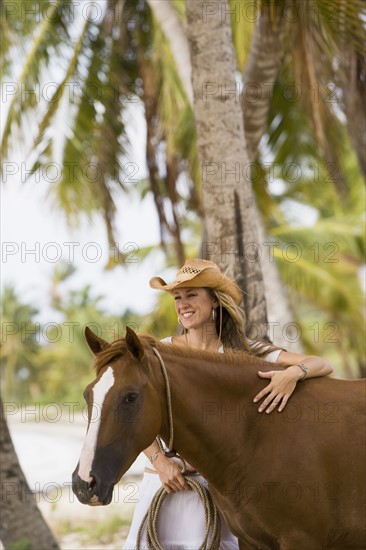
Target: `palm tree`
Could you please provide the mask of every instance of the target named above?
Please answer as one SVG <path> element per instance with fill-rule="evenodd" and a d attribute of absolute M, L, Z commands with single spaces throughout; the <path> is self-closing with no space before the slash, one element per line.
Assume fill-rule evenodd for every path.
<path fill-rule="evenodd" d="M 16 124 L 22 121 L 26 127 L 25 154 L 30 170 L 44 169 L 51 160 L 64 167 L 51 191 L 71 222 L 75 222 L 81 212 L 101 214 L 104 218 L 110 245 L 116 248 L 114 221 L 116 208 L 115 203 L 121 190 L 126 193 L 137 178 L 146 182 L 153 196 L 161 227 L 161 240 L 163 247 L 172 239 L 178 261 L 184 261 L 184 252 L 180 236 L 185 209 L 201 210 L 199 197 L 190 177 L 186 178 L 186 188 L 182 194 L 175 183 L 186 175 L 194 177 L 196 155 L 181 132 L 191 132 L 189 109 L 166 39 L 154 22 L 146 2 L 109 0 L 102 5 L 102 15 L 95 21 L 86 14 L 82 26 L 76 30 L 70 23 L 70 2 L 51 3 L 44 0 L 40 6 L 47 17 L 37 26 L 36 19 L 28 18 L 22 36 L 25 44 L 32 44 L 25 58 L 19 79 L 26 87 L 38 82 L 41 90 L 48 88 L 44 70 L 50 71 L 51 51 L 53 64 L 56 56 L 60 63 L 59 73 L 55 75 L 56 84 L 49 93 L 48 102 L 40 93 L 35 105 L 15 94 L 10 103 L 2 138 L 1 152 L 4 157 L 15 154 L 10 148 L 16 131 Z M 134 104 L 144 107 L 146 123 L 146 161 L 149 179 L 145 180 L 141 168 L 129 161 L 128 141 L 125 129 L 125 120 Z M 63 134 L 52 135 L 49 130 L 67 103 L 69 107 L 67 121 L 62 130 Z M 13 37 L 19 30 L 10 16 L 3 21 L 3 34 Z M 15 50 L 4 42 L 4 68 L 8 67 Z M 28 130 L 29 117 L 37 130 L 32 133 Z M 162 54 L 154 55 L 158 46 Z M 119 254 L 122 262 L 125 255 Z M 175 126 L 178 118 L 180 127 Z"/>
<path fill-rule="evenodd" d="M 323 183 L 326 187 L 333 184 L 340 199 L 344 201 L 348 185 L 355 186 L 354 179 L 344 184 L 347 177 L 344 166 L 337 159 L 349 154 L 349 147 L 344 147 L 347 141 L 336 110 L 327 108 L 332 105 L 327 100 L 333 82 L 340 82 L 337 59 L 343 59 L 344 43 L 348 42 L 352 50 L 365 62 L 365 46 L 360 38 L 363 34 L 363 21 L 364 6 L 360 3 L 347 2 L 339 3 L 319 2 L 305 10 L 302 2 L 261 2 L 260 17 L 257 17 L 246 61 L 239 52 L 245 50 L 245 44 L 234 36 L 234 40 L 241 48 L 237 53 L 239 67 L 243 70 L 243 90 L 241 95 L 246 139 L 249 157 L 254 167 L 252 176 L 255 188 L 260 189 L 257 197 L 267 230 L 271 234 L 271 218 L 275 217 L 281 225 L 284 221 L 279 219 L 277 207 L 273 202 L 274 197 L 265 192 L 267 176 L 261 166 L 261 158 L 279 150 L 273 137 L 283 144 L 280 154 L 272 160 L 283 165 L 295 163 L 304 172 L 311 156 L 324 166 Z M 291 326 L 291 308 L 283 292 L 272 284 L 278 277 L 272 262 L 265 261 L 262 254 L 262 269 L 265 274 L 267 308 L 269 320 L 279 322 L 281 327 Z M 305 123 L 291 129 L 289 121 L 293 116 L 294 111 L 305 111 L 313 123 L 309 136 Z M 301 96 L 295 105 L 290 99 L 284 102 L 284 91 L 295 85 Z M 293 140 L 295 131 L 300 136 L 305 132 L 307 140 L 307 149 L 299 148 Z M 360 86 L 355 84 L 353 101 L 359 108 L 361 122 L 364 118 L 364 110 L 360 104 L 358 93 Z M 311 186 L 302 185 L 305 203 L 310 197 Z M 260 141 L 266 133 L 269 137 L 266 147 L 259 148 Z M 347 126 L 353 126 L 344 105 L 338 105 L 347 114 Z M 313 286 L 317 287 L 317 269 L 313 269 Z M 249 32 L 243 19 L 236 27 Z M 349 89 L 343 88 L 343 97 L 350 99 Z M 366 69 L 366 63 L 358 65 L 359 74 Z M 259 235 L 265 235 L 265 230 L 260 224 Z M 366 138 L 358 133 L 358 144 Z M 349 132 L 352 142 L 357 131 Z M 291 285 L 292 278 L 286 276 L 287 285 Z M 360 266 L 362 255 L 356 261 Z M 279 91 L 283 95 L 278 102 Z M 356 149 L 362 167 L 361 156 Z M 355 284 L 359 288 L 356 273 Z M 282 115 L 284 105 L 287 113 Z M 338 139 L 340 134 L 344 136 L 343 140 Z M 309 242 L 305 248 L 313 246 Z M 308 147 L 313 142 L 313 149 Z"/>
<path fill-rule="evenodd" d="M 10 400 L 15 398 L 22 399 L 29 390 L 29 378 L 34 369 L 35 362 L 39 349 L 39 325 L 33 321 L 37 311 L 33 306 L 21 303 L 15 292 L 14 288 L 8 286 L 3 289 L 1 308 L 0 310 L 1 324 L 1 342 L 0 349 L 2 389 L 6 398 Z"/>
<path fill-rule="evenodd" d="M 148 178 L 141 177 L 138 188 L 143 195 L 149 190 L 153 194 L 161 225 L 161 236 L 171 264 L 185 254 L 182 244 L 182 231 L 192 237 L 192 226 L 203 213 L 201 197 L 201 177 L 196 147 L 196 131 L 190 102 L 191 92 L 182 61 L 187 59 L 187 43 L 179 50 L 171 45 L 173 35 L 182 45 L 187 27 L 182 0 L 150 2 L 154 16 L 145 1 L 105 2 L 103 12 L 97 20 L 87 19 L 77 29 L 67 24 L 70 5 L 61 1 L 56 4 L 43 0 L 39 6 L 55 12 L 40 24 L 30 17 L 23 22 L 9 16 L 3 22 L 3 37 L 13 37 L 20 31 L 30 45 L 20 77 L 28 86 L 37 81 L 44 84 L 46 67 L 57 59 L 63 69 L 54 80 L 59 83 L 50 99 L 32 111 L 31 93 L 22 101 L 21 95 L 14 94 L 3 136 L 3 152 L 7 151 L 19 120 L 35 112 L 39 120 L 32 120 L 33 134 L 26 126 L 20 134 L 30 136 L 29 148 L 35 152 L 29 164 L 42 169 L 55 157 L 64 164 L 63 177 L 54 183 L 52 190 L 71 221 L 82 211 L 91 214 L 96 211 L 104 216 L 110 241 L 114 240 L 114 205 L 120 189 L 125 191 L 134 186 L 129 177 L 128 149 L 125 120 L 136 102 L 143 107 L 147 120 L 146 143 Z M 319 80 L 320 93 L 329 95 L 337 63 L 334 46 L 346 37 L 357 57 L 357 79 L 362 82 L 363 47 L 360 38 L 363 28 L 363 3 L 345 0 L 319 1 L 317 14 L 304 12 L 302 3 L 291 2 L 291 9 L 298 10 L 302 18 L 297 20 L 283 6 L 283 2 L 261 2 L 263 17 L 254 25 L 255 18 L 237 17 L 237 13 L 248 13 L 254 3 L 236 0 L 230 3 L 233 41 L 236 48 L 237 67 L 244 72 L 243 82 L 261 83 L 268 78 L 276 82 L 271 93 L 265 93 L 244 112 L 244 117 L 251 115 L 254 126 L 246 131 L 247 140 L 257 156 L 255 145 L 262 135 L 253 186 L 269 246 L 276 239 L 270 235 L 276 227 L 290 223 L 286 217 L 290 195 L 299 203 L 309 204 L 327 217 L 346 213 L 338 211 L 341 204 L 349 209 L 354 207 L 353 194 L 354 183 L 359 177 L 349 139 L 343 139 L 324 140 L 324 126 L 327 138 L 340 135 L 339 104 L 335 110 L 323 108 L 315 101 L 317 89 L 313 89 L 298 102 L 287 102 L 283 92 L 288 85 L 308 75 L 305 87 L 309 90 L 312 75 L 324 74 L 328 80 Z M 298 164 L 304 171 L 313 169 L 314 181 L 320 171 L 324 193 L 316 193 L 306 178 L 296 184 L 274 166 L 285 166 L 290 162 Z M 52 122 L 60 111 L 62 97 L 70 102 L 68 126 L 61 140 L 52 133 Z M 323 63 L 324 71 L 314 66 L 314 45 L 301 55 L 310 37 L 324 49 L 316 61 Z M 264 35 L 272 46 L 265 57 L 256 46 Z M 273 193 L 271 186 L 274 171 L 283 183 L 284 191 Z M 14 49 L 7 49 L 4 40 L 5 68 L 10 67 Z M 338 266 L 334 264 L 317 266 L 325 272 L 337 273 Z M 339 177 L 329 179 L 329 159 L 338 170 Z M 94 177 L 82 170 L 91 164 L 94 169 Z M 170 29 L 160 14 L 169 14 Z M 316 286 L 318 269 L 313 269 L 312 280 Z M 303 75 L 296 67 L 303 66 L 305 59 L 307 68 Z M 338 199 L 348 189 L 346 201 Z M 69 81 L 78 83 L 70 92 Z M 338 197 L 332 195 L 331 186 L 337 189 Z M 355 319 L 350 312 L 349 324 L 355 324 Z M 267 300 L 279 291 L 266 293 Z M 273 264 L 266 264 L 265 275 Z M 173 255 L 169 242 L 175 243 Z M 283 12 L 286 24 L 283 31 Z"/>
<path fill-rule="evenodd" d="M 55 401 L 61 403 L 67 401 L 78 403 L 78 409 L 85 404 L 79 399 L 84 389 L 89 382 L 92 375 L 91 369 L 92 357 L 88 348 L 85 343 L 84 330 L 86 326 L 91 326 L 98 333 L 108 340 L 113 340 L 123 335 L 127 324 L 139 327 L 141 323 L 139 317 L 132 312 L 127 310 L 121 316 L 106 314 L 101 305 L 102 296 L 93 297 L 91 286 L 88 285 L 78 290 L 72 290 L 62 294 L 57 287 L 56 278 L 60 275 L 57 269 L 52 287 L 52 297 L 56 296 L 57 300 L 52 304 L 60 319 L 59 323 L 47 331 L 47 341 L 43 343 L 38 355 L 37 368 L 35 379 L 42 388 L 42 399 Z M 67 272 L 67 268 L 63 268 L 64 276 Z"/>
<path fill-rule="evenodd" d="M 2 403 L 0 397 L 0 421 L 1 425 L 0 436 L 1 499 L 3 506 L 0 522 L 0 539 L 6 548 L 18 545 L 46 550 L 59 547 L 37 507 L 34 496 L 28 485 L 21 468 L 10 436 Z M 37 311 L 33 306 L 21 303 L 12 287 L 5 287 L 3 291 L 0 316 L 2 332 L 0 353 L 1 361 L 1 374 L 3 394 L 7 403 L 27 399 L 32 382 L 32 376 L 36 369 L 37 356 L 39 351 L 38 338 L 39 328 L 33 319 Z"/>
<path fill-rule="evenodd" d="M 193 92 L 199 151 L 201 159 L 205 221 L 208 238 L 205 244 L 209 257 L 223 267 L 229 264 L 236 279 L 246 294 L 245 309 L 249 323 L 260 323 L 261 333 L 265 336 L 266 309 L 263 280 L 257 247 L 258 240 L 256 212 L 253 206 L 254 199 L 250 179 L 246 177 L 245 168 L 249 165 L 245 141 L 245 137 L 240 105 L 236 99 L 236 93 L 229 93 L 235 83 L 235 74 L 236 66 L 229 21 L 225 25 L 219 9 L 203 22 L 203 15 L 209 11 L 210 4 L 203 0 L 187 3 L 186 8 L 189 40 L 191 51 Z M 248 259 L 245 244 L 254 243 Z"/>
<path fill-rule="evenodd" d="M 1 458 L 0 462 L 2 511 L 0 519 L 0 537 L 5 549 L 12 548 L 32 548 L 42 550 L 59 549 L 58 545 L 36 504 L 34 496 L 28 485 L 17 458 L 8 428 L 1 398 L 0 399 L 0 450 Z"/>
<path fill-rule="evenodd" d="M 350 42 L 354 51 L 358 53 L 358 75 L 365 69 L 359 62 L 365 58 L 365 50 L 360 38 L 362 34 L 362 3 L 344 2 L 340 7 L 336 1 L 331 10 L 328 2 L 320 2 L 306 13 L 301 2 L 264 2 L 260 2 L 260 11 L 251 12 L 251 7 L 242 2 L 229 2 L 229 6 L 221 5 L 221 18 L 230 11 L 234 43 L 236 47 L 237 62 L 240 69 L 244 70 L 242 100 L 244 124 L 248 156 L 254 167 L 254 187 L 267 230 L 270 222 L 269 214 L 273 214 L 276 208 L 273 198 L 265 190 L 266 181 L 265 170 L 261 170 L 259 178 L 257 161 L 261 156 L 258 146 L 266 131 L 271 134 L 271 126 L 267 122 L 275 85 L 282 91 L 293 85 L 293 78 L 288 78 L 283 82 L 279 76 L 283 65 L 288 65 L 288 58 L 303 68 L 303 74 L 312 74 L 314 81 L 305 83 L 308 93 L 302 94 L 304 108 L 308 110 L 310 89 L 320 82 L 322 91 L 320 101 L 327 101 L 327 82 L 323 75 L 329 75 L 329 67 L 337 67 L 333 60 L 336 55 L 340 56 L 346 41 Z M 270 323 L 283 327 L 289 326 L 293 316 L 278 276 L 275 263 L 269 260 L 269 254 L 262 254 L 261 261 L 267 306 L 267 313 Z M 319 137 L 326 135 L 330 117 L 337 130 L 328 134 L 330 142 L 319 160 L 328 166 L 330 173 L 338 155 L 332 155 L 333 150 L 340 152 L 338 135 L 341 129 L 333 112 L 328 110 L 328 119 L 319 117 L 319 94 L 314 91 L 314 101 L 310 104 L 314 125 L 313 130 L 318 144 L 313 148 L 312 156 L 319 157 L 317 147 L 324 148 L 324 140 Z M 169 2 L 158 2 L 155 9 L 150 2 L 163 28 L 167 19 L 167 36 L 181 35 L 182 24 L 176 11 L 174 16 Z M 304 26 L 308 37 L 315 37 L 314 46 L 305 55 L 291 55 L 292 50 L 303 52 L 301 41 L 304 34 L 299 27 Z M 260 216 L 256 215 L 259 224 L 258 229 L 262 251 L 270 244 Z M 354 104 L 359 106 L 360 116 L 357 120 L 362 121 L 364 114 L 357 95 L 362 78 L 358 76 L 359 82 L 352 87 L 355 92 Z M 328 183 L 334 183 L 340 192 L 344 188 L 342 177 L 332 178 L 329 174 Z M 293 156 L 289 150 L 281 158 L 282 164 L 293 163 Z M 283 116 L 281 130 L 280 136 L 286 133 L 289 119 Z M 314 58 L 320 59 L 323 65 L 314 74 Z M 358 132 L 359 139 L 353 140 L 361 145 L 365 135 Z M 276 342 L 286 345 L 281 336 L 277 333 Z M 178 53 L 175 57 L 178 67 L 183 64 Z M 334 39 L 334 27 L 338 28 L 338 43 Z M 208 6 L 207 14 L 215 10 L 218 6 Z M 362 149 L 359 144 L 356 150 L 362 166 L 362 156 L 357 149 Z M 304 82 L 296 82 L 300 90 L 304 89 Z M 344 97 L 349 99 L 349 91 L 344 89 Z M 336 74 L 329 80 L 340 81 Z M 257 22 L 253 30 L 249 20 Z M 339 167 L 334 173 L 345 171 L 343 167 Z M 352 130 L 351 137 L 357 135 L 357 130 Z M 189 97 L 189 87 L 184 84 Z M 289 135 L 288 144 L 293 139 Z M 183 44 L 183 52 L 187 44 Z M 189 67 L 186 72 L 192 72 Z M 348 124 L 353 127 L 358 125 Z"/>

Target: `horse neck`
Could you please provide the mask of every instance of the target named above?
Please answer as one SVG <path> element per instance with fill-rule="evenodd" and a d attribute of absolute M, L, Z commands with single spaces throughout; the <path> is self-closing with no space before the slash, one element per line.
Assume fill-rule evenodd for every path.
<path fill-rule="evenodd" d="M 237 363 L 225 365 L 220 360 L 205 359 L 194 354 L 185 356 L 168 349 L 162 352 L 168 374 L 172 398 L 172 407 L 174 422 L 174 448 L 198 470 L 207 477 L 214 476 L 216 467 L 213 463 L 212 458 L 219 450 L 225 449 L 229 452 L 232 445 L 237 444 L 238 434 L 238 424 L 235 420 L 243 406 L 253 399 L 256 376 L 250 375 L 253 371 L 252 365 L 247 369 L 244 365 Z M 168 425 L 166 419 L 161 432 L 163 439 L 167 442 L 169 438 Z M 167 407 L 165 398 L 165 419 L 167 415 Z"/>

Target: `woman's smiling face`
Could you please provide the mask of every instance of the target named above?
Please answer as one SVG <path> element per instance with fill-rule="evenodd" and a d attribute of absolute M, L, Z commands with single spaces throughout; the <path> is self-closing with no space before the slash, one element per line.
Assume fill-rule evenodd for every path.
<path fill-rule="evenodd" d="M 198 328 L 208 322 L 212 322 L 212 310 L 215 306 L 215 300 L 205 288 L 184 287 L 173 291 L 173 295 L 175 302 L 175 308 L 182 324 L 188 331 L 191 328 Z"/>

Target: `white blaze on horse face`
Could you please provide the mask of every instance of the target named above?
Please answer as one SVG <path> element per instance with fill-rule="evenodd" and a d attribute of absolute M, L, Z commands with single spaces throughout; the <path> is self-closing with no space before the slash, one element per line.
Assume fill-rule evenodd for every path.
<path fill-rule="evenodd" d="M 79 464 L 79 469 L 78 474 L 80 478 L 89 483 L 92 479 L 90 475 L 91 468 L 94 456 L 101 417 L 101 413 L 104 400 L 109 390 L 114 385 L 114 375 L 112 367 L 108 367 L 108 368 L 93 388 L 93 408 L 97 406 L 97 418 L 95 419 L 91 418 L 88 430 L 81 453 Z"/>

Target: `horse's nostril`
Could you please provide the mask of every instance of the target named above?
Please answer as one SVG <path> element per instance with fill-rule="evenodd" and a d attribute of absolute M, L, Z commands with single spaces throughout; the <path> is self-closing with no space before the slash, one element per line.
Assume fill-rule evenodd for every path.
<path fill-rule="evenodd" d="M 96 484 L 95 478 L 93 476 L 91 480 L 89 483 L 88 491 L 91 492 L 92 492 Z"/>

